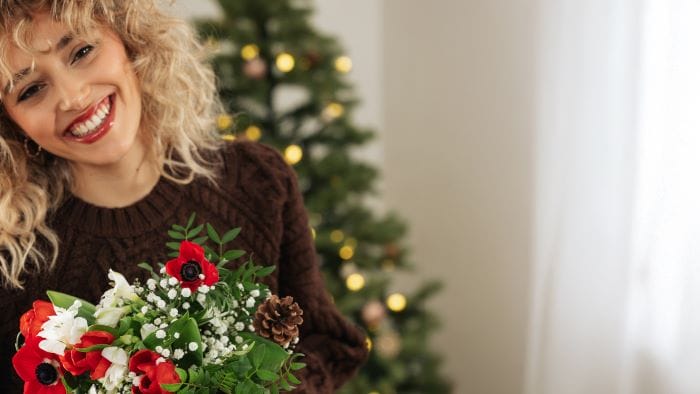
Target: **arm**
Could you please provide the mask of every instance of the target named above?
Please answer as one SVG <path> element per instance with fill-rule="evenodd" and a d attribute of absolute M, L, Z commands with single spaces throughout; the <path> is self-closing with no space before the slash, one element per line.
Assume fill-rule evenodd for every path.
<path fill-rule="evenodd" d="M 325 288 L 318 265 L 317 257 L 308 222 L 307 214 L 297 185 L 296 174 L 282 161 L 287 177 L 287 197 L 283 210 L 283 233 L 280 254 L 279 292 L 281 296 L 292 295 L 304 311 L 304 322 L 301 327 L 300 342 L 296 350 L 307 355 L 303 360 L 308 366 L 299 373 L 302 383 L 296 392 L 305 393 L 331 393 L 352 377 L 367 358 L 367 353 L 364 334 L 341 315 L 331 300 Z"/>

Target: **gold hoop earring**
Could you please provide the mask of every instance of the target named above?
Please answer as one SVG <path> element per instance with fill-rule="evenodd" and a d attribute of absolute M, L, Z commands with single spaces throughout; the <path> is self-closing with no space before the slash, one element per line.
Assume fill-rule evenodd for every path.
<path fill-rule="evenodd" d="M 29 143 L 29 139 L 25 137 L 24 142 L 24 148 L 25 152 L 29 157 L 34 158 L 38 157 L 41 153 L 43 148 L 39 145 L 35 143 L 36 147 L 37 145 L 37 149 L 33 154 L 30 150 Z"/>

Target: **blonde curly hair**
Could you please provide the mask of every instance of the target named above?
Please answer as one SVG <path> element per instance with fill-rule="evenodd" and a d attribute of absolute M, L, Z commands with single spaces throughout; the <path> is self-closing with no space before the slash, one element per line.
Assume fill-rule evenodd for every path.
<path fill-rule="evenodd" d="M 206 159 L 216 156 L 207 154 L 220 149 L 220 140 L 216 135 L 215 118 L 223 111 L 216 92 L 214 72 L 206 63 L 207 51 L 199 42 L 192 28 L 186 22 L 165 14 L 156 0 L 0 0 L 0 79 L 12 82 L 12 73 L 7 64 L 7 49 L 11 44 L 28 51 L 34 15 L 47 12 L 53 19 L 63 24 L 76 35 L 87 35 L 97 26 L 107 26 L 121 38 L 139 81 L 142 94 L 142 129 L 151 148 L 150 155 L 158 163 L 162 177 L 185 185 L 199 175 L 214 180 L 216 164 Z M 69 162 L 57 157 L 28 157 L 24 134 L 0 108 L 0 282 L 5 286 L 22 288 L 22 274 L 30 270 L 39 271 L 53 267 L 58 255 L 59 239 L 47 223 L 47 219 L 61 204 L 72 181 Z"/>

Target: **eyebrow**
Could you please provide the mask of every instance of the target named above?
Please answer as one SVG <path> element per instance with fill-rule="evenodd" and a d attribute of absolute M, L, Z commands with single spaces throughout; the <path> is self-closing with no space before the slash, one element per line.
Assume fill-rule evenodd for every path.
<path fill-rule="evenodd" d="M 7 83 L 3 90 L 4 94 L 8 94 L 11 86 L 19 82 L 33 71 L 33 65 L 30 67 L 28 67 L 21 70 L 14 75 L 12 81 Z M 66 34 L 59 40 L 53 51 L 57 52 L 62 50 L 69 45 L 73 38 L 70 34 Z M 51 48 L 45 52 L 51 52 Z"/>

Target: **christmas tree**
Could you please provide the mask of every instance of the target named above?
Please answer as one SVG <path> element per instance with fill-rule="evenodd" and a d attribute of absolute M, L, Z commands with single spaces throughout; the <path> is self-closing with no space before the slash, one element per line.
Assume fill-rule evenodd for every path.
<path fill-rule="evenodd" d="M 390 288 L 392 277 L 398 270 L 408 270 L 407 249 L 401 242 L 407 228 L 394 213 L 380 217 L 365 205 L 366 197 L 376 193 L 377 169 L 352 157 L 352 151 L 370 141 L 374 137 L 373 131 L 353 125 L 351 114 L 358 101 L 346 77 L 352 67 L 352 60 L 345 55 L 337 40 L 316 31 L 309 22 L 312 10 L 308 1 L 278 0 L 219 0 L 224 18 L 198 22 L 202 36 L 217 49 L 213 62 L 219 81 L 219 91 L 227 111 L 219 119 L 219 127 L 226 138 L 247 138 L 278 147 L 289 164 L 294 166 L 306 204 L 328 290 L 339 309 L 368 332 L 369 361 L 356 377 L 342 389 L 341 393 L 447 393 L 451 387 L 439 371 L 440 356 L 432 352 L 428 340 L 438 322 L 425 303 L 441 287 L 435 282 L 426 283 L 412 294 L 391 293 Z"/>

